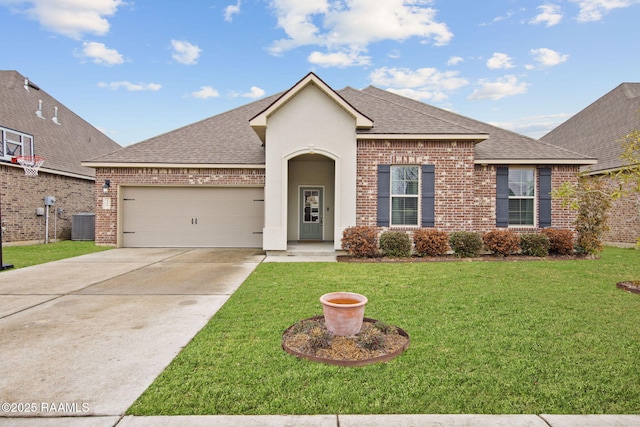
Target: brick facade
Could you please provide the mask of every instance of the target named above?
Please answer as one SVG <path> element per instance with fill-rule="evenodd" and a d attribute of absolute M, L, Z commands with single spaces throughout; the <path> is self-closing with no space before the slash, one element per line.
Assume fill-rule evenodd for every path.
<path fill-rule="evenodd" d="M 96 182 L 93 189 L 95 198 L 96 225 L 95 240 L 98 245 L 117 245 L 117 224 L 118 204 L 117 189 L 119 185 L 162 186 L 264 186 L 265 180 L 265 168 L 216 168 L 212 169 L 180 168 L 96 168 Z M 103 184 L 106 179 L 110 180 L 111 186 L 107 194 L 103 193 Z M 103 209 L 103 201 L 105 197 L 110 199 L 110 209 Z"/>
<path fill-rule="evenodd" d="M 470 230 L 473 226 L 473 200 L 474 146 L 473 142 L 442 141 L 387 140 L 357 140 L 357 184 L 356 221 L 358 225 L 375 226 L 377 221 L 377 168 L 379 164 L 398 165 L 414 165 L 431 164 L 435 165 L 435 218 L 436 228 L 443 230 Z"/>
<path fill-rule="evenodd" d="M 49 241 L 71 239 L 72 215 L 79 213 L 94 213 L 94 182 L 90 180 L 43 172 L 34 177 L 25 176 L 24 171 L 21 167 L 2 164 L 0 168 L 0 187 L 2 202 L 2 225 L 6 228 L 2 238 L 3 243 L 43 243 L 46 239 L 46 217 L 36 215 L 36 209 L 40 207 L 44 208 L 44 196 L 54 196 L 57 203 L 49 208 Z M 58 208 L 63 210 L 58 214 Z"/>
<path fill-rule="evenodd" d="M 450 232 L 463 230 L 484 232 L 495 229 L 496 165 L 474 165 L 474 143 L 465 141 L 361 140 L 357 141 L 357 180 L 356 225 L 377 225 L 377 165 L 414 165 L 435 164 L 435 228 Z M 118 234 L 118 186 L 265 186 L 265 168 L 207 169 L 185 168 L 133 168 L 97 168 L 94 188 L 96 220 L 96 244 L 116 246 Z M 552 227 L 573 229 L 574 212 L 567 207 L 562 207 L 559 200 L 552 200 Z M 554 189 L 566 181 L 575 181 L 578 166 L 552 166 L 552 185 Z M 105 179 L 109 179 L 111 186 L 107 194 L 102 187 Z M 109 198 L 109 208 L 104 209 L 103 198 Z M 521 228 L 521 232 L 531 232 L 533 228 Z M 410 230 L 416 227 L 405 227 Z"/>
<path fill-rule="evenodd" d="M 602 239 L 606 242 L 622 246 L 634 246 L 640 238 L 640 193 L 633 191 L 631 182 L 625 186 L 626 194 L 625 196 L 614 201 L 608 213 L 608 222 L 609 230 Z M 614 178 L 604 178 L 609 190 L 612 191 L 618 188 L 619 184 Z"/>
<path fill-rule="evenodd" d="M 377 221 L 377 168 L 379 164 L 402 165 L 414 165 L 431 164 L 435 165 L 435 229 L 451 232 L 467 230 L 486 232 L 496 228 L 496 165 L 474 165 L 474 143 L 465 141 L 421 141 L 399 140 L 364 140 L 358 140 L 356 222 L 360 225 L 375 226 Z M 560 201 L 552 200 L 552 227 L 572 229 L 575 213 L 567 207 L 563 207 Z M 566 181 L 575 181 L 578 167 L 552 165 L 552 187 L 556 188 Z M 530 227 L 524 227 L 519 231 L 528 232 L 533 231 Z"/>

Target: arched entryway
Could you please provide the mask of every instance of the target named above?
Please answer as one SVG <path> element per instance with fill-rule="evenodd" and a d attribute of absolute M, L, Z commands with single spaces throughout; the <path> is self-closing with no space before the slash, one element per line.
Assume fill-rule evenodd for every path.
<path fill-rule="evenodd" d="M 287 241 L 334 241 L 335 211 L 335 160 L 320 154 L 303 154 L 288 160 L 287 209 Z"/>

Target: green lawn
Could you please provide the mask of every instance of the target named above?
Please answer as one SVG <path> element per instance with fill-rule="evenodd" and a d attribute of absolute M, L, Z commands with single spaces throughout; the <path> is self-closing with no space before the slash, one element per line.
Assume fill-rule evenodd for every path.
<path fill-rule="evenodd" d="M 262 263 L 225 305 L 127 412 L 134 415 L 221 414 L 373 414 L 396 413 L 484 413 L 529 414 L 640 413 L 640 294 L 632 294 L 616 289 L 615 282 L 640 278 L 640 251 L 607 248 L 600 260 L 407 263 L 394 264 L 332 263 Z M 388 363 L 352 368 L 320 364 L 296 358 L 281 350 L 281 332 L 300 319 L 321 314 L 320 294 L 341 290 L 359 292 L 370 298 L 364 315 L 405 328 L 411 338 L 410 350 Z"/>
<path fill-rule="evenodd" d="M 91 253 L 110 249 L 113 247 L 107 246 L 96 246 L 93 241 L 73 241 L 67 240 L 53 243 L 22 246 L 11 246 L 2 248 L 3 260 L 3 264 L 13 264 L 15 268 L 21 268 L 29 266 Z"/>

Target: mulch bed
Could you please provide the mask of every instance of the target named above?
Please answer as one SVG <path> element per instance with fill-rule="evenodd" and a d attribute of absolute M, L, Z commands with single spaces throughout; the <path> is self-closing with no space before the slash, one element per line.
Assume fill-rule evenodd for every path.
<path fill-rule="evenodd" d="M 393 327 L 394 331 L 386 334 L 383 347 L 375 350 L 370 350 L 359 345 L 357 336 L 334 336 L 327 348 L 316 348 L 309 344 L 311 340 L 309 334 L 295 330 L 294 324 L 283 333 L 282 342 L 282 348 L 287 352 L 298 357 L 307 359 L 312 361 L 342 366 L 362 366 L 374 363 L 386 362 L 398 356 L 408 348 L 410 340 L 408 334 L 400 328 Z M 377 321 L 369 318 L 364 318 L 363 326 L 360 333 L 372 328 Z M 316 322 L 320 327 L 326 329 L 323 316 L 318 316 L 303 320 Z"/>
<path fill-rule="evenodd" d="M 634 293 L 640 294 L 640 281 L 628 281 L 624 282 L 618 282 L 616 285 L 618 288 L 629 292 Z"/>
<path fill-rule="evenodd" d="M 454 255 L 446 255 L 433 257 L 427 256 L 424 257 L 414 256 L 406 258 L 392 258 L 380 255 L 375 257 L 367 258 L 362 258 L 349 255 L 341 255 L 337 256 L 337 262 L 364 263 L 408 263 L 431 262 L 459 262 L 478 261 L 491 262 L 500 261 L 504 262 L 527 261 L 554 260 L 566 260 L 589 259 L 589 256 L 579 254 L 567 255 L 557 255 L 551 254 L 546 257 L 538 257 L 516 254 L 505 257 L 493 255 L 483 255 L 476 257 L 458 257 Z"/>

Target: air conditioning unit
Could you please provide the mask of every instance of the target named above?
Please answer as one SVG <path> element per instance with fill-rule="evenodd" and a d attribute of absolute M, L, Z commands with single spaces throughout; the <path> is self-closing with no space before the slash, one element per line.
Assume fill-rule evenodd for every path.
<path fill-rule="evenodd" d="M 72 223 L 71 240 L 95 240 L 95 213 L 79 213 L 72 215 Z"/>

